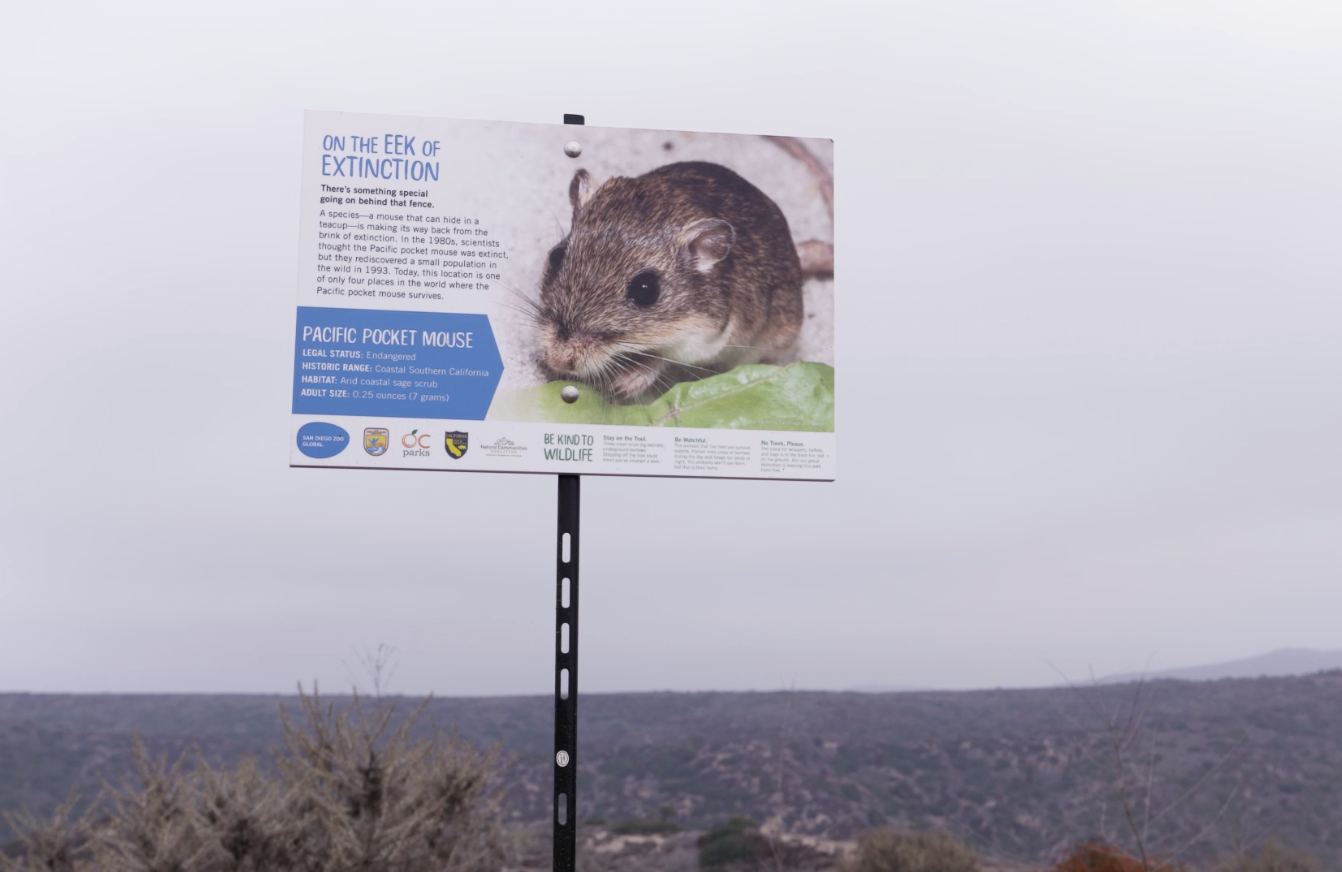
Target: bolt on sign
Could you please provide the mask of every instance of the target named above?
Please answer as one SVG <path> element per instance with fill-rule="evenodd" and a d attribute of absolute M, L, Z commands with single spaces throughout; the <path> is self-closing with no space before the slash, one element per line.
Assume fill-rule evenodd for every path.
<path fill-rule="evenodd" d="M 291 466 L 814 480 L 835 478 L 833 145 L 830 140 L 308 112 L 304 134 L 299 275 L 293 377 Z"/>

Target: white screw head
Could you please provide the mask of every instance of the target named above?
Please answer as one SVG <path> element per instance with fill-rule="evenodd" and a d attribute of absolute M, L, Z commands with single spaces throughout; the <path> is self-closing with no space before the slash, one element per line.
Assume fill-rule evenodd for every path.
<path fill-rule="evenodd" d="M 580 143 L 574 140 L 570 140 L 565 144 L 564 149 L 565 154 L 572 158 L 578 157 L 582 151 L 582 147 Z"/>
<path fill-rule="evenodd" d="M 580 395 L 579 390 L 575 385 L 566 385 L 561 391 L 561 397 L 564 402 L 571 404 L 577 401 Z"/>
<path fill-rule="evenodd" d="M 556 753 L 556 762 L 558 766 L 562 768 L 567 766 L 570 760 L 569 754 L 565 751 L 562 750 Z"/>

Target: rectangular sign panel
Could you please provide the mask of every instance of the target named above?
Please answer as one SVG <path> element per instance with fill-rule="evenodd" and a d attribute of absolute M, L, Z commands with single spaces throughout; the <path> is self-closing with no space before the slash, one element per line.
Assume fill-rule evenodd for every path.
<path fill-rule="evenodd" d="M 835 478 L 834 384 L 833 145 L 827 140 L 310 112 L 305 125 L 290 457 L 292 466 L 820 480 Z"/>

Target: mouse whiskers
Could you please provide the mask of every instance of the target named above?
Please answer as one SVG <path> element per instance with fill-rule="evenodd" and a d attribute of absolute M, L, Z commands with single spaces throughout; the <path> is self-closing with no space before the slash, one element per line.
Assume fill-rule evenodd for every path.
<path fill-rule="evenodd" d="M 657 368 L 628 357 L 623 353 L 611 356 L 610 361 L 617 366 L 621 375 L 629 372 L 633 367 L 652 375 L 650 386 L 657 388 L 659 394 L 671 389 L 675 383 L 671 378 Z"/>
<path fill-rule="evenodd" d="M 543 311 L 542 304 L 536 299 L 526 294 L 508 282 L 499 280 L 499 284 L 522 303 L 524 307 L 509 306 L 515 310 L 527 315 L 537 322 L 542 321 Z"/>
<path fill-rule="evenodd" d="M 621 353 L 626 354 L 632 354 L 666 362 L 675 365 L 702 372 L 711 375 L 715 375 L 720 374 L 718 370 L 678 361 L 657 355 L 644 351 L 631 348 Z"/>

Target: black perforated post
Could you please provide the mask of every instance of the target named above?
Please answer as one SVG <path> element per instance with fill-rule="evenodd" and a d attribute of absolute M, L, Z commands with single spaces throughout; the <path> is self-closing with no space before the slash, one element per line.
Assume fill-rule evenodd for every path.
<path fill-rule="evenodd" d="M 576 475 L 559 475 L 558 480 L 558 531 L 556 641 L 556 677 L 554 763 L 554 850 L 553 869 L 557 872 L 574 872 L 576 850 L 576 773 L 578 628 L 580 477 Z"/>
<path fill-rule="evenodd" d="M 576 805 L 577 741 L 579 558 L 580 481 L 579 475 L 558 475 L 558 503 L 555 702 L 553 847 L 553 872 L 575 872 L 577 811 Z M 580 115 L 564 114 L 564 124 L 583 125 L 585 119 Z"/>

